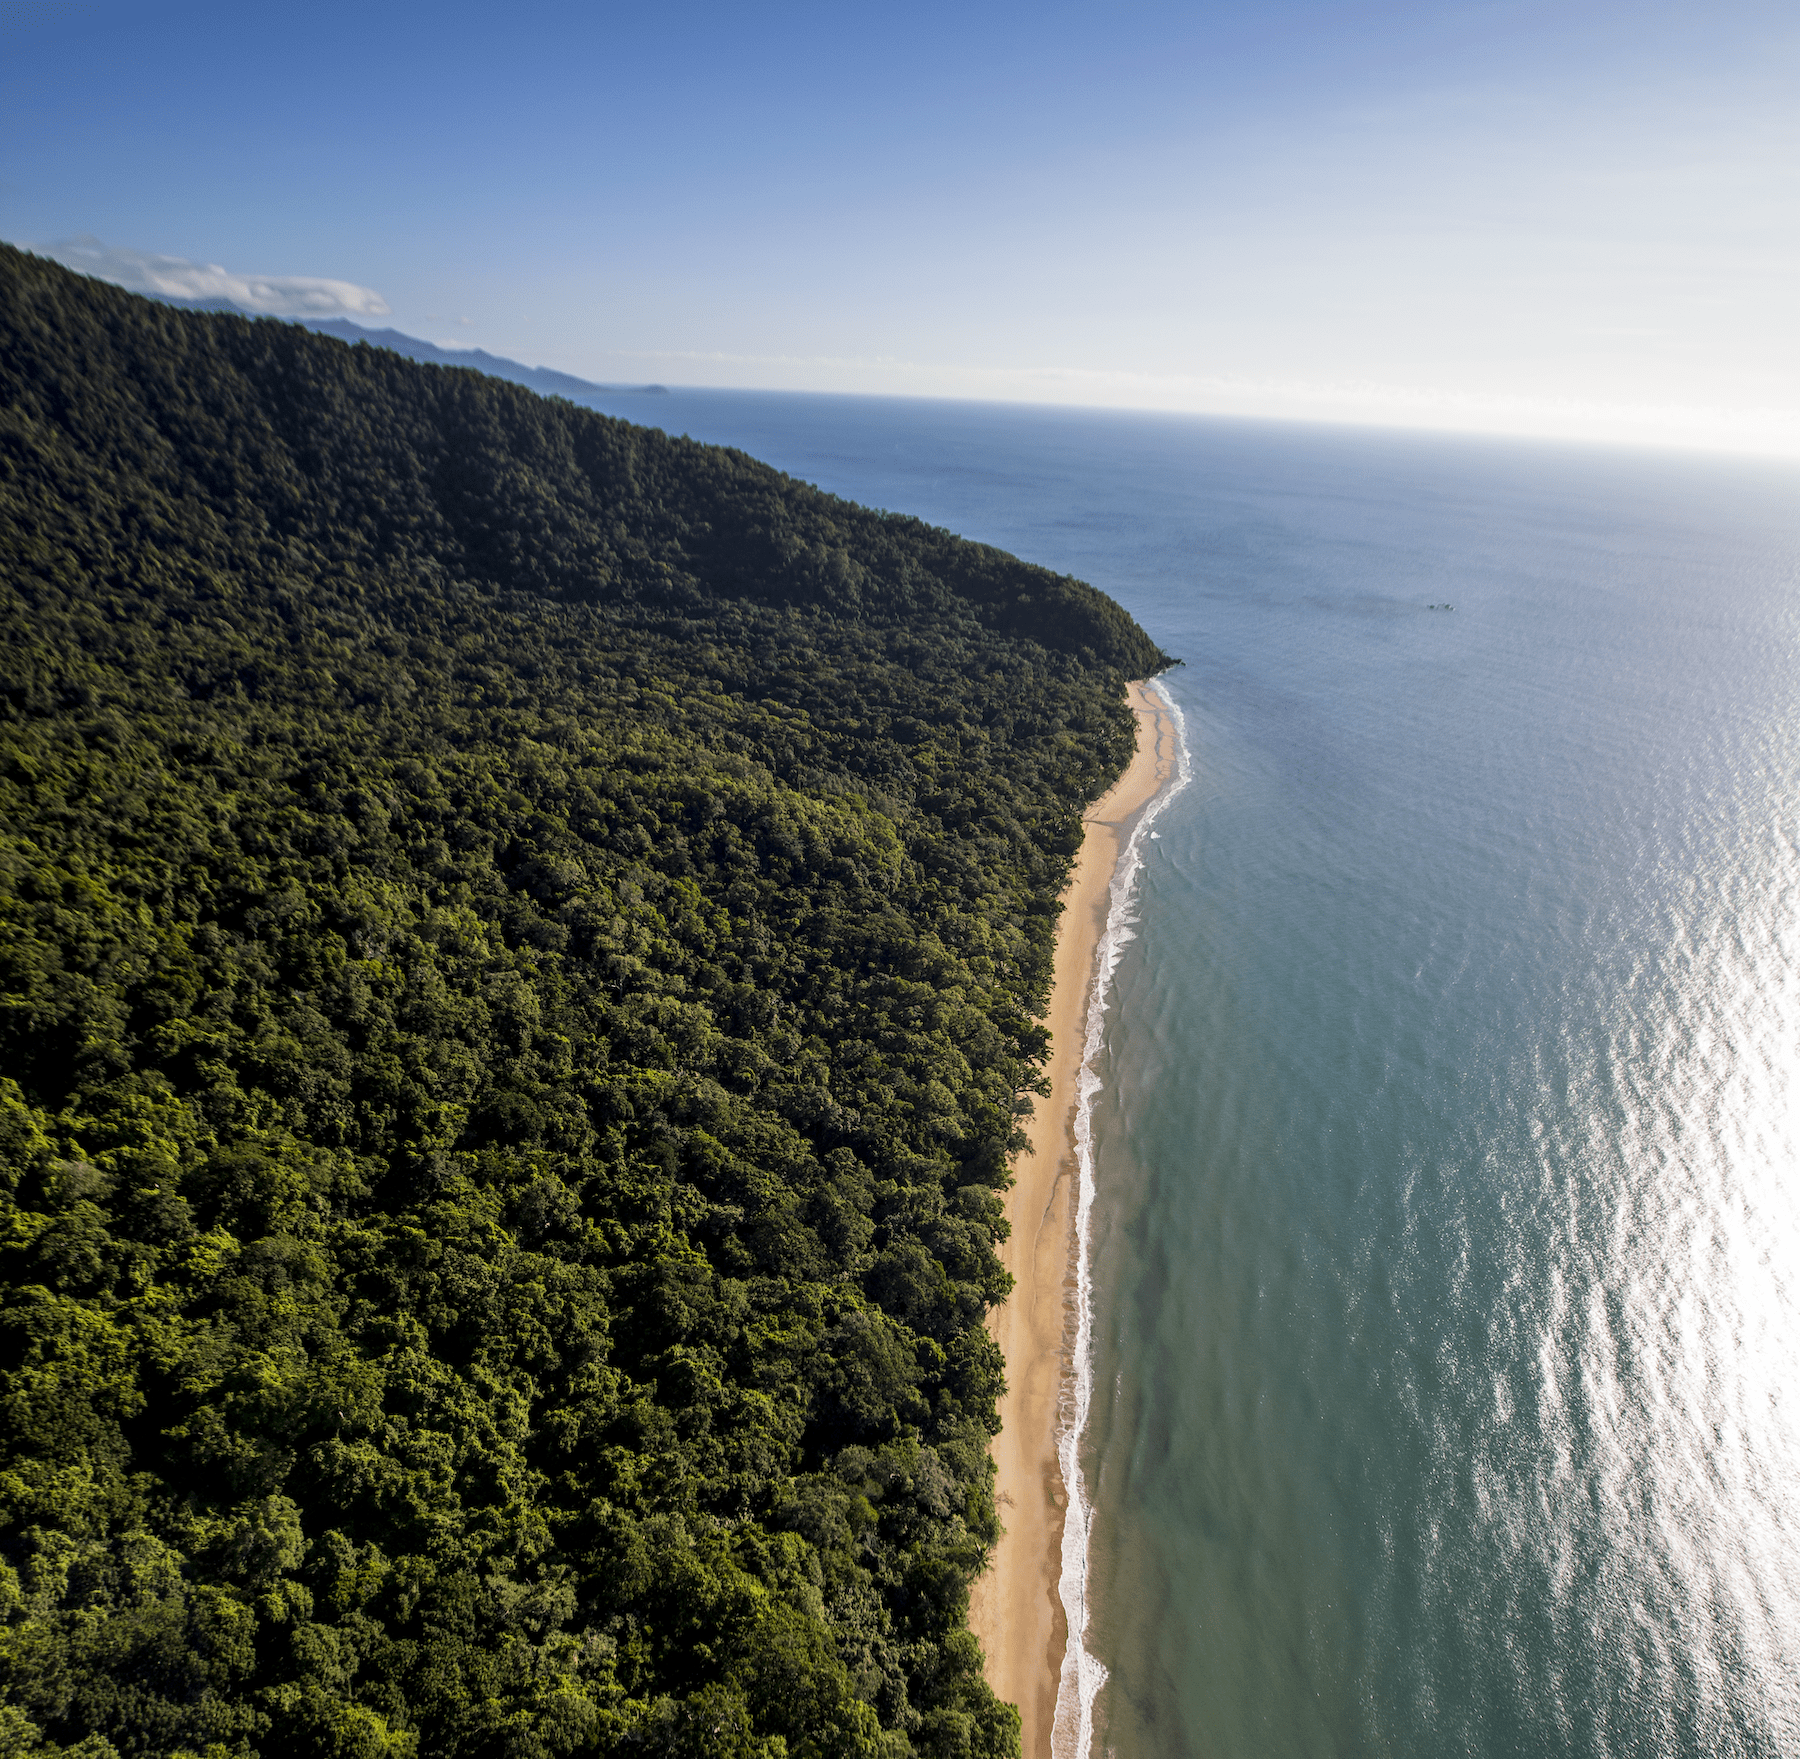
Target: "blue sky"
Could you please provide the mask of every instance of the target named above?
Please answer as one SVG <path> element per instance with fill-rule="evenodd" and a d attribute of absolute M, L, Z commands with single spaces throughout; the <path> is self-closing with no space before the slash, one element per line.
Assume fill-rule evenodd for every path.
<path fill-rule="evenodd" d="M 1800 451 L 1800 8 L 1748 0 L 1710 4 L 1274 0 L 1262 5 L 371 8 L 77 4 L 0 4 L 0 237 L 37 246 L 78 235 L 248 274 L 324 277 L 375 291 L 403 330 L 597 377 L 1135 405 Z"/>

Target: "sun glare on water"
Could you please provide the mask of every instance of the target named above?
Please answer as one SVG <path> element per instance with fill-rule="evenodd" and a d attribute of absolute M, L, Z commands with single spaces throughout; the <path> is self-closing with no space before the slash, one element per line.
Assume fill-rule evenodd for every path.
<path fill-rule="evenodd" d="M 1630 1641 L 1649 1719 L 1687 1718 L 1734 1750 L 1757 1730 L 1784 1743 L 1800 1731 L 1800 1418 L 1792 1399 L 1800 1342 L 1800 998 L 1794 848 L 1772 834 L 1757 859 L 1732 863 L 1716 897 L 1688 896 L 1663 958 L 1661 993 L 1647 1021 L 1629 991 L 1586 1118 L 1592 1138 L 1581 1164 L 1579 1207 L 1601 1202 L 1611 1212 L 1568 1236 L 1567 1300 L 1551 1300 L 1542 1331 L 1544 1434 L 1538 1481 L 1547 1544 L 1563 1554 L 1555 1601 L 1571 1622 L 1597 1618 Z M 1587 1574 L 1566 1567 L 1578 1553 L 1598 1562 Z"/>

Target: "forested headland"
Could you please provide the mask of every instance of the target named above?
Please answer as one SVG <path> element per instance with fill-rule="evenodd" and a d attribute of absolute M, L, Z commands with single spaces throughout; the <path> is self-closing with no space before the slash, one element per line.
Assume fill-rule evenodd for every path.
<path fill-rule="evenodd" d="M 261 321 L 174 311 L 0 247 L 0 1754 L 118 1756 L 1001 1755 L 1016 1750 L 1016 1715 L 988 1690 L 966 1622 L 968 1588 L 997 1532 L 988 1450 L 1002 1370 L 982 1317 L 1007 1292 L 995 1251 L 1019 1121 L 1037 1084 L 1058 897 L 1089 801 L 1122 769 L 1134 736 L 1120 687 L 1167 660 L 1101 593 L 910 519 L 846 504 L 733 451 L 666 437 L 491 379 Z"/>

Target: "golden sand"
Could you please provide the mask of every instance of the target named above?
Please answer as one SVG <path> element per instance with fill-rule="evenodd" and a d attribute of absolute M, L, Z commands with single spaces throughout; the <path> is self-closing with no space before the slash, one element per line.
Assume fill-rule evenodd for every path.
<path fill-rule="evenodd" d="M 1000 1516 L 1005 1531 L 972 1595 L 971 1624 L 985 1651 L 989 1681 L 998 1695 L 1021 1709 L 1024 1759 L 1048 1759 L 1067 1626 L 1058 1593 L 1065 1498 L 1057 1455 L 1056 1428 L 1072 1325 L 1076 1159 L 1073 1129 L 1087 1013 L 1114 874 L 1138 814 L 1175 774 L 1179 735 L 1166 705 L 1146 683 L 1128 687 L 1138 726 L 1136 753 L 1122 778 L 1085 813 L 1085 836 L 1062 904 L 1048 1022 L 1052 1037 L 1049 1098 L 1040 1100 L 1006 1205 L 1012 1231 L 1000 1254 L 1017 1281 L 1009 1300 L 991 1314 L 990 1328 L 1004 1355 L 1008 1392 L 999 1406 L 1003 1429 L 994 1443 Z"/>

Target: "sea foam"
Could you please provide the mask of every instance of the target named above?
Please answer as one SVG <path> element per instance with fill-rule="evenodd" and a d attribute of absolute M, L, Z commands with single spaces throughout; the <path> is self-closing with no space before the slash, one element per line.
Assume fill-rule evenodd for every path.
<path fill-rule="evenodd" d="M 1151 684 L 1175 726 L 1177 747 L 1175 776 L 1146 804 L 1121 854 L 1110 884 L 1108 915 L 1097 953 L 1085 1019 L 1083 1055 L 1078 1072 L 1074 1131 L 1078 1166 L 1073 1332 L 1059 1408 L 1058 1457 L 1066 1496 L 1059 1588 L 1068 1630 L 1052 1734 L 1052 1759 L 1090 1759 L 1095 1698 L 1107 1680 L 1107 1669 L 1086 1646 L 1088 1567 L 1092 1514 L 1079 1458 L 1092 1398 L 1091 1216 L 1094 1197 L 1093 1102 L 1102 1085 L 1096 1066 L 1102 1045 L 1113 976 L 1124 949 L 1134 938 L 1136 884 L 1154 820 L 1192 778 L 1184 716 L 1160 679 Z"/>

